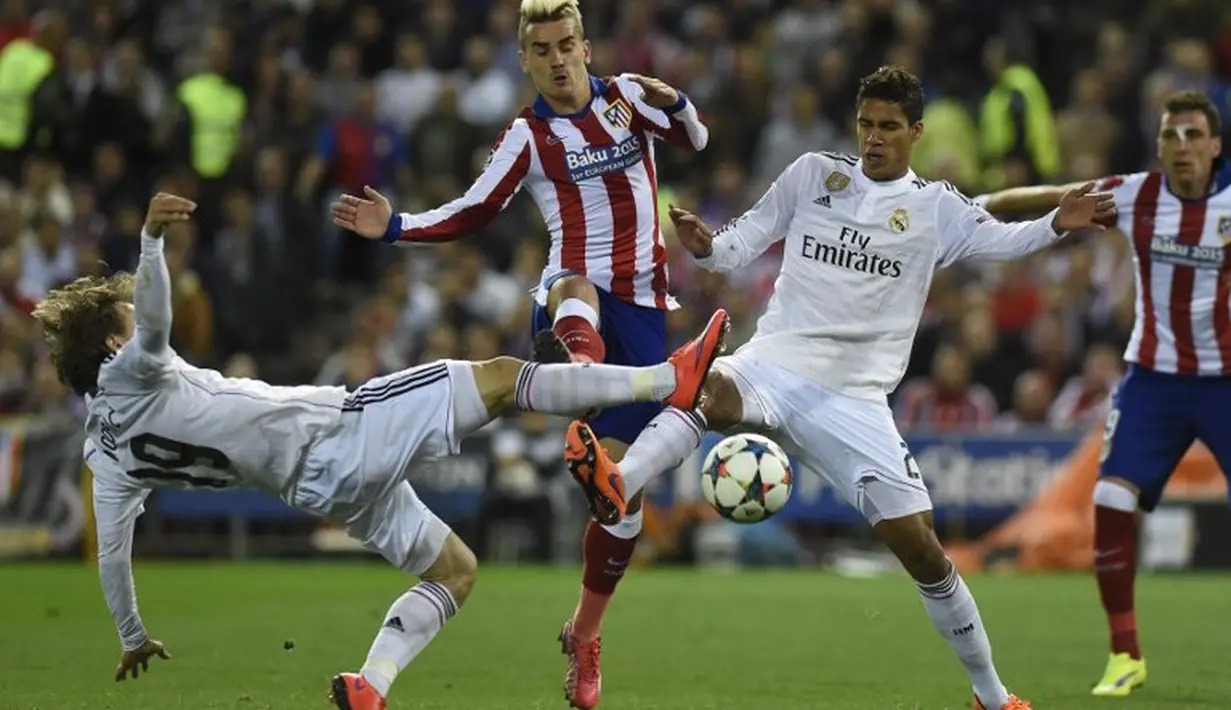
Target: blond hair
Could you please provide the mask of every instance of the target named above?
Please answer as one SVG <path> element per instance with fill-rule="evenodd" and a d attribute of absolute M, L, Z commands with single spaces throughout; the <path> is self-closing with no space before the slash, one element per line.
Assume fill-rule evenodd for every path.
<path fill-rule="evenodd" d="M 584 34 L 581 12 L 577 0 L 521 0 L 518 31 L 519 42 L 523 47 L 527 40 L 527 36 L 530 24 L 545 22 L 552 22 L 571 18 L 576 24 L 579 34 Z"/>
<path fill-rule="evenodd" d="M 32 315 L 42 328 L 52 362 L 61 380 L 80 395 L 95 390 L 100 365 L 111 352 L 107 344 L 108 336 L 123 334 L 126 325 L 119 309 L 121 304 L 132 303 L 134 282 L 132 274 L 120 272 L 109 277 L 85 276 L 51 292 L 37 305 Z"/>

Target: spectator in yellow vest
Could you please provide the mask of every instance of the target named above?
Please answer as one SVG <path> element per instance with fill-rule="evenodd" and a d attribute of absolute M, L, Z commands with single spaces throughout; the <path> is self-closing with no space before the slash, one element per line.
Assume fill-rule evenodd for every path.
<path fill-rule="evenodd" d="M 6 44 L 0 54 L 0 139 L 0 178 L 18 183 L 24 158 L 34 151 L 55 151 L 63 125 L 71 116 L 72 106 L 67 88 L 56 70 L 56 62 L 68 35 L 64 16 L 54 11 L 43 11 L 34 18 L 33 39 L 17 38 Z"/>
<path fill-rule="evenodd" d="M 1003 38 L 992 38 L 984 47 L 984 64 L 993 84 L 982 105 L 980 126 L 985 189 L 998 189 L 1002 186 L 1053 182 L 1059 177 L 1061 162 L 1054 118 L 1047 92 L 1036 74 Z"/>

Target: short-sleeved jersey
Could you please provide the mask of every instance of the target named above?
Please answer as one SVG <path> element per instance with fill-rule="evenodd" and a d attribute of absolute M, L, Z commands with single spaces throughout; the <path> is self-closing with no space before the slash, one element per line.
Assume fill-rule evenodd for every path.
<path fill-rule="evenodd" d="M 623 301 L 660 310 L 676 306 L 668 291 L 667 251 L 660 227 L 654 141 L 659 138 L 692 150 L 704 149 L 709 135 L 693 104 L 682 93 L 676 105 L 662 110 L 645 104 L 641 87 L 624 75 L 605 79 L 591 78 L 592 100 L 582 111 L 571 115 L 556 114 L 541 96 L 507 127 L 495 143 L 482 173 L 465 195 L 428 213 L 395 215 L 385 239 L 403 243 L 448 241 L 478 230 L 503 209 L 521 187 L 526 187 L 542 214 L 552 239 L 544 279 L 564 271 L 578 273 Z"/>
<path fill-rule="evenodd" d="M 785 239 L 782 265 L 774 292 L 751 340 L 741 348 L 828 387 L 858 397 L 882 400 L 895 388 L 904 373 L 935 268 L 966 259 L 1009 259 L 1024 256 L 1053 243 L 1059 236 L 1051 226 L 1054 213 L 1032 222 L 1002 224 L 947 183 L 922 180 L 910 172 L 898 180 L 880 182 L 869 179 L 855 156 L 830 153 L 808 153 L 786 169 L 753 208 L 718 231 L 711 256 L 698 261 L 705 269 L 728 271 L 749 263 L 778 239 Z"/>
<path fill-rule="evenodd" d="M 118 483 L 155 487 L 221 488 L 242 484 L 278 493 L 292 481 L 309 446 L 323 434 L 339 425 L 346 391 L 339 387 L 277 387 L 255 380 L 228 378 L 215 371 L 193 367 L 169 349 L 155 356 L 144 351 L 135 337 L 101 366 L 97 392 L 88 398 L 87 437 L 94 443 L 95 455 L 108 458 L 113 465 L 94 469 L 96 477 L 121 473 L 127 480 Z"/>
<path fill-rule="evenodd" d="M 1174 374 L 1212 376 L 1231 375 L 1231 163 L 1221 162 L 1216 170 L 1209 195 L 1199 200 L 1180 199 L 1167 188 L 1165 175 L 1156 171 L 1111 177 L 1100 181 L 1099 188 L 1114 194 L 1118 213 L 1118 227 L 1130 240 L 1135 268 L 1136 296 L 1134 329 L 1124 355 L 1126 360 L 1152 370 Z"/>

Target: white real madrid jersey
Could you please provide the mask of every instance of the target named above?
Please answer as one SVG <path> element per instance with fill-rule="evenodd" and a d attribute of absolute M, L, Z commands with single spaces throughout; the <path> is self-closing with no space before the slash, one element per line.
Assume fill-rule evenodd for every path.
<path fill-rule="evenodd" d="M 752 339 L 741 349 L 833 389 L 858 397 L 882 400 L 896 387 L 904 373 L 935 269 L 966 259 L 1000 260 L 1022 257 L 1050 245 L 1060 237 L 1052 227 L 1054 212 L 1032 222 L 1001 223 L 947 183 L 920 180 L 912 171 L 894 181 L 877 182 L 863 174 L 861 161 L 851 155 L 809 152 L 792 163 L 748 212 L 718 230 L 710 257 L 697 260 L 704 269 L 726 272 L 748 264 L 777 240 L 785 240 L 782 266 L 771 298 Z"/>

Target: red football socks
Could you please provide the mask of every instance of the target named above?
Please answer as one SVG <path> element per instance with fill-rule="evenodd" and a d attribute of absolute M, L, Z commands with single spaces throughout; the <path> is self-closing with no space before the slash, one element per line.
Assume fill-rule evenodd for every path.
<path fill-rule="evenodd" d="M 1134 603 L 1134 588 L 1137 559 L 1137 521 L 1134 513 L 1101 506 L 1095 506 L 1095 568 L 1102 604 L 1107 614 L 1111 635 L 1112 653 L 1128 653 L 1134 660 L 1141 657 L 1137 636 Z"/>
<path fill-rule="evenodd" d="M 579 316 L 565 316 L 558 319 L 553 325 L 552 330 L 564 343 L 575 359 L 581 362 L 602 363 L 605 358 L 605 345 L 600 335 L 593 324 L 583 317 Z"/>
<path fill-rule="evenodd" d="M 584 558 L 583 585 L 580 600 L 573 619 L 573 632 L 579 641 L 591 640 L 599 635 L 602 620 L 612 595 L 631 561 L 636 545 L 636 538 L 626 539 L 616 537 L 598 523 L 591 521 L 587 527 L 583 542 Z"/>

